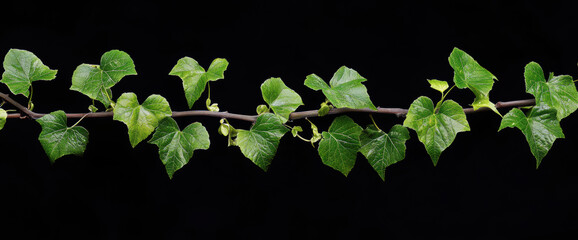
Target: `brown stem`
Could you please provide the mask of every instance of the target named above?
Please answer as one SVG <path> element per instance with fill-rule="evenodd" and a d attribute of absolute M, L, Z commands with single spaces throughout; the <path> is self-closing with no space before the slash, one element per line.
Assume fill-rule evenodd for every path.
<path fill-rule="evenodd" d="M 209 117 L 225 118 L 253 122 L 257 119 L 257 115 L 247 115 L 224 112 L 213 112 L 205 110 L 190 110 L 188 111 L 173 111 L 172 117 L 204 116 Z M 332 115 L 348 113 L 367 113 L 388 114 L 392 114 L 398 117 L 405 117 L 409 109 L 397 108 L 376 108 L 378 110 L 366 109 L 334 108 L 329 111 L 328 115 Z M 26 118 L 37 119 L 47 114 L 44 113 L 38 113 L 31 111 L 11 98 L 6 94 L 0 92 L 0 98 L 17 108 L 22 113 L 12 113 L 8 114 L 7 118 Z M 524 100 L 519 100 L 500 102 L 495 104 L 496 108 L 500 108 L 519 107 L 532 105 L 536 104 L 534 99 L 526 99 Z M 95 113 L 66 113 L 67 118 L 81 118 L 84 116 L 87 118 L 97 118 L 112 117 L 114 112 L 97 112 Z M 289 119 L 294 120 L 318 116 L 318 110 L 307 110 L 307 111 L 292 112 Z M 489 108 L 481 108 L 475 111 L 473 108 L 465 108 L 464 111 L 466 114 L 490 110 Z"/>

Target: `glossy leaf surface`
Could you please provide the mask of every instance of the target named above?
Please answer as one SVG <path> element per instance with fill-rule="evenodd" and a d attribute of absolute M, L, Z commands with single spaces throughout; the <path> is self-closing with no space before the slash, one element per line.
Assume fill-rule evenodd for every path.
<path fill-rule="evenodd" d="M 53 80 L 56 76 L 57 70 L 51 70 L 48 66 L 44 65 L 38 57 L 29 51 L 16 49 L 10 49 L 4 59 L 3 64 L 4 72 L 0 81 L 8 86 L 8 87 L 13 94 L 22 94 L 27 97 L 29 96 L 29 89 L 32 83 L 32 82 L 42 80 Z"/>
<path fill-rule="evenodd" d="M 385 179 L 385 170 L 387 167 L 404 159 L 406 149 L 405 142 L 410 138 L 409 131 L 404 127 L 400 125 L 394 125 L 388 133 L 377 129 L 375 126 L 371 125 L 364 129 L 360 136 L 361 147 L 359 151 L 366 157 L 370 164 L 383 180 Z"/>
<path fill-rule="evenodd" d="M 112 93 L 110 89 L 120 81 L 124 77 L 128 75 L 135 75 L 137 74 L 134 63 L 130 56 L 125 52 L 117 50 L 112 50 L 103 54 L 100 61 L 100 65 L 86 64 L 79 65 L 74 72 L 72 78 L 72 85 L 70 89 L 84 94 L 92 99 L 97 100 L 106 106 L 110 106 L 112 102 Z"/>
<path fill-rule="evenodd" d="M 335 118 L 327 131 L 322 133 L 323 137 L 319 143 L 318 152 L 324 164 L 329 166 L 347 176 L 354 166 L 355 164 L 357 152 L 361 146 L 359 138 L 363 129 L 348 116 L 341 116 L 336 118 Z"/>
<path fill-rule="evenodd" d="M 174 173 L 188 163 L 191 158 L 192 158 L 194 150 L 203 149 L 208 149 L 210 145 L 210 141 L 208 132 L 202 124 L 198 122 L 193 123 L 189 125 L 181 132 L 180 129 L 176 121 L 172 117 L 167 117 L 160 121 L 160 122 L 149 142 L 158 146 L 159 150 L 159 155 L 166 169 L 169 178 L 172 178 Z"/>
<path fill-rule="evenodd" d="M 444 101 L 436 113 L 434 104 L 428 97 L 422 96 L 415 100 L 410 107 L 403 125 L 416 131 L 419 139 L 424 145 L 431 158 L 434 165 L 437 165 L 439 157 L 444 150 L 449 147 L 456 137 L 457 133 L 470 130 L 463 108 L 457 103 L 451 100 Z"/>
<path fill-rule="evenodd" d="M 224 72 L 228 66 L 228 61 L 225 59 L 218 58 L 214 60 L 207 71 L 195 60 L 189 57 L 182 57 L 177 63 L 170 72 L 169 75 L 180 77 L 182 79 L 185 96 L 187 100 L 189 108 L 198 100 L 205 89 L 208 82 L 211 81 L 215 81 L 224 78 Z"/>
<path fill-rule="evenodd" d="M 265 171 L 267 170 L 276 153 L 280 140 L 289 130 L 277 116 L 271 113 L 264 113 L 258 117 L 254 125 L 248 130 L 238 129 L 236 142 L 244 156 L 251 160 L 258 166 Z"/>
<path fill-rule="evenodd" d="M 363 84 L 367 80 L 354 70 L 344 66 L 339 68 L 330 81 L 330 86 L 318 76 L 314 74 L 307 76 L 304 84 L 308 87 L 314 90 L 321 90 L 329 101 L 336 107 L 341 108 L 347 108 L 360 109 L 367 108 L 376 110 L 376 108 L 371 101 L 366 88 Z"/>
<path fill-rule="evenodd" d="M 526 87 L 526 91 L 534 96 L 538 105 L 544 103 L 557 110 L 557 118 L 560 120 L 568 116 L 578 109 L 578 92 L 571 76 L 567 75 L 555 76 L 551 75 L 548 81 L 546 81 L 543 70 L 539 64 L 535 62 L 532 62 L 526 65 L 524 74 Z"/>
<path fill-rule="evenodd" d="M 279 78 L 270 78 L 264 82 L 261 86 L 261 90 L 263 98 L 273 111 L 277 115 L 285 122 L 289 119 L 289 115 L 296 110 L 299 106 L 303 104 L 301 97 L 294 91 L 286 86 L 283 81 Z"/>
<path fill-rule="evenodd" d="M 42 130 L 38 138 L 43 148 L 51 161 L 52 162 L 61 157 L 67 155 L 81 155 L 84 153 L 88 140 L 89 133 L 85 128 L 78 126 L 68 127 L 66 115 L 63 111 L 59 110 L 46 115 L 36 120 L 41 125 Z"/>
<path fill-rule="evenodd" d="M 536 167 L 537 169 L 542 160 L 548 152 L 557 138 L 563 138 L 565 137 L 559 123 L 556 110 L 546 104 L 543 103 L 534 107 L 526 114 L 525 114 L 518 108 L 511 109 L 504 117 L 500 125 L 499 131 L 507 127 L 515 127 L 522 131 L 529 145 L 530 149 L 536 160 Z"/>
<path fill-rule="evenodd" d="M 124 93 L 118 98 L 116 106 L 114 109 L 114 115 L 113 119 L 123 122 L 127 127 L 130 142 L 133 148 L 139 143 L 150 135 L 155 129 L 163 118 L 171 116 L 172 112 L 170 108 L 169 104 L 165 98 L 159 95 L 151 95 L 144 101 L 142 105 L 139 104 L 136 94 L 132 93 Z"/>

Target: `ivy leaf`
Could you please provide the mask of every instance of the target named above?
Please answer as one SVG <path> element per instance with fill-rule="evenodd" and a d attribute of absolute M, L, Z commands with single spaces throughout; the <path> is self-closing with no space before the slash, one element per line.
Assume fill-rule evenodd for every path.
<path fill-rule="evenodd" d="M 301 97 L 293 90 L 287 87 L 284 83 L 280 78 L 270 78 L 264 82 L 261 86 L 261 90 L 263 98 L 273 111 L 276 114 L 280 117 L 285 124 L 289 118 L 290 114 L 296 110 L 299 106 L 303 104 Z"/>
<path fill-rule="evenodd" d="M 75 70 L 72 77 L 72 84 L 70 89 L 84 94 L 92 99 L 97 100 L 106 106 L 110 106 L 112 102 L 112 94 L 110 88 L 119 82 L 124 76 L 137 74 L 134 63 L 130 56 L 125 52 L 117 50 L 112 50 L 103 54 L 100 61 L 100 65 L 84 64 L 79 65 Z"/>
<path fill-rule="evenodd" d="M 271 113 L 264 113 L 258 117 L 255 123 L 250 130 L 245 130 L 239 129 L 237 135 L 236 142 L 244 156 L 248 158 L 265 171 L 266 171 L 276 153 L 280 140 L 289 129 L 284 126 L 282 121 L 275 115 Z"/>
<path fill-rule="evenodd" d="M 132 93 L 124 93 L 118 98 L 116 106 L 114 109 L 114 114 L 113 119 L 123 122 L 127 125 L 130 142 L 133 148 L 139 143 L 150 135 L 158 125 L 163 118 L 171 116 L 172 112 L 170 108 L 169 104 L 165 98 L 159 95 L 154 94 L 150 96 L 140 106 L 136 94 Z"/>
<path fill-rule="evenodd" d="M 334 119 L 327 132 L 322 132 L 323 137 L 319 144 L 318 152 L 324 164 L 329 166 L 347 176 L 352 169 L 354 167 L 357 153 L 360 147 L 360 135 L 363 129 L 358 125 L 348 116 L 341 116 Z"/>
<path fill-rule="evenodd" d="M 7 117 L 7 113 L 5 109 L 0 108 L 0 130 L 3 129 L 4 126 L 6 122 Z"/>
<path fill-rule="evenodd" d="M 63 156 L 72 154 L 75 155 L 81 155 L 84 153 L 88 140 L 89 133 L 86 129 L 80 126 L 76 126 L 68 127 L 66 115 L 63 111 L 59 110 L 46 115 L 36 120 L 41 125 L 42 129 L 38 139 L 52 163 L 57 159 Z"/>
<path fill-rule="evenodd" d="M 209 135 L 204 126 L 198 122 L 190 124 L 181 132 L 174 118 L 167 117 L 161 120 L 155 132 L 149 142 L 158 146 L 159 150 L 159 155 L 165 166 L 168 176 L 172 179 L 174 173 L 185 165 L 192 158 L 194 150 L 203 149 L 205 150 L 209 148 L 210 144 Z"/>
<path fill-rule="evenodd" d="M 195 60 L 189 57 L 180 58 L 169 74 L 169 75 L 181 77 L 186 98 L 190 109 L 195 101 L 199 99 L 209 81 L 215 81 L 224 78 L 224 72 L 228 66 L 228 61 L 225 59 L 218 58 L 214 60 L 207 71 Z"/>
<path fill-rule="evenodd" d="M 454 101 L 450 100 L 443 101 L 438 110 L 435 109 L 432 100 L 426 96 L 421 96 L 412 103 L 406 116 L 403 126 L 410 128 L 416 131 L 419 139 L 424 145 L 433 162 L 434 166 L 437 165 L 439 157 L 444 150 L 449 147 L 456 137 L 457 133 L 470 130 L 463 108 L 459 104 Z"/>
<path fill-rule="evenodd" d="M 484 68 L 468 54 L 458 48 L 454 48 L 448 59 L 451 67 L 454 69 L 454 81 L 457 87 L 461 89 L 468 88 L 474 93 L 475 97 L 474 103 L 472 105 L 475 111 L 476 110 L 482 107 L 488 107 L 498 114 L 500 114 L 493 103 L 489 101 L 489 93 L 493 86 L 494 80 L 498 79 L 490 72 Z"/>
<path fill-rule="evenodd" d="M 442 93 L 449 87 L 448 83 L 446 81 L 442 81 L 434 79 L 428 80 L 429 83 L 431 88 L 436 90 Z"/>
<path fill-rule="evenodd" d="M 224 79 L 224 72 L 227 68 L 229 63 L 226 59 L 221 58 L 217 58 L 215 59 L 214 59 L 206 73 L 206 77 L 208 81 L 216 81 L 222 79 Z"/>
<path fill-rule="evenodd" d="M 557 138 L 565 138 L 557 116 L 557 110 L 544 103 L 542 103 L 533 107 L 526 116 L 519 108 L 512 108 L 503 118 L 498 131 L 500 131 L 507 127 L 515 127 L 521 130 L 525 137 L 532 153 L 536 159 L 536 168 L 537 168 Z"/>
<path fill-rule="evenodd" d="M 536 100 L 536 105 L 538 105 L 542 102 L 557 110 L 557 116 L 558 120 L 565 118 L 578 109 L 578 92 L 571 76 L 567 75 L 555 76 L 552 75 L 547 83 L 544 76 L 544 72 L 539 64 L 535 62 L 531 62 L 526 65 L 524 74 L 526 86 L 526 91 L 534 96 Z"/>
<path fill-rule="evenodd" d="M 366 157 L 373 168 L 378 173 L 382 180 L 385 180 L 385 169 L 389 166 L 404 159 L 406 149 L 405 142 L 410 138 L 408 129 L 400 125 L 394 125 L 388 134 L 378 129 L 374 126 L 370 125 L 361 133 L 360 138 L 361 145 L 360 152 Z"/>
<path fill-rule="evenodd" d="M 32 83 L 32 82 L 42 80 L 53 80 L 56 76 L 57 70 L 51 70 L 48 66 L 44 65 L 38 57 L 29 51 L 16 49 L 10 49 L 6 55 L 3 63 L 3 67 L 5 70 L 0 81 L 8 86 L 8 87 L 13 94 L 22 94 L 27 97 L 29 97 L 29 89 Z"/>
<path fill-rule="evenodd" d="M 314 74 L 307 76 L 304 85 L 314 90 L 321 90 L 329 101 L 336 107 L 341 108 L 349 108 L 358 109 L 369 108 L 375 110 L 377 109 L 371 101 L 366 88 L 362 83 L 367 80 L 360 75 L 354 70 L 344 66 L 339 68 L 330 81 L 330 87 L 318 76 Z"/>

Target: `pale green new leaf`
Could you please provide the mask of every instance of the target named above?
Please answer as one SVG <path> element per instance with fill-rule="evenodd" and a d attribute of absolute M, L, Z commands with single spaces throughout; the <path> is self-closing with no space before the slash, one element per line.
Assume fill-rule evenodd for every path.
<path fill-rule="evenodd" d="M 388 134 L 378 129 L 375 126 L 371 125 L 364 129 L 360 136 L 361 147 L 359 151 L 367 158 L 370 164 L 383 180 L 385 180 L 385 170 L 387 167 L 404 159 L 406 149 L 405 142 L 410 138 L 408 129 L 400 125 L 394 125 Z"/>
<path fill-rule="evenodd" d="M 434 166 L 436 165 L 442 152 L 449 147 L 456 137 L 457 133 L 470 130 L 463 108 L 455 101 L 449 100 L 444 101 L 436 113 L 434 104 L 429 97 L 421 96 L 412 103 L 407 114 L 403 125 L 416 131 L 419 139 L 424 145 L 433 162 Z"/>
<path fill-rule="evenodd" d="M 159 150 L 159 155 L 166 169 L 168 176 L 172 179 L 174 173 L 188 163 L 191 158 L 192 158 L 194 150 L 203 149 L 205 150 L 209 148 L 210 144 L 209 134 L 205 128 L 201 123 L 197 122 L 190 124 L 181 132 L 175 120 L 169 116 L 161 120 L 149 142 L 158 146 Z"/>
<path fill-rule="evenodd" d="M 287 122 L 290 114 L 296 110 L 299 106 L 303 104 L 301 97 L 296 92 L 285 85 L 283 81 L 279 78 L 270 78 L 264 82 L 261 86 L 261 90 L 263 98 L 273 111 L 277 115 L 281 118 L 283 122 Z"/>
<path fill-rule="evenodd" d="M 42 130 L 38 138 L 43 148 L 51 161 L 52 162 L 61 157 L 67 155 L 81 155 L 84 153 L 88 140 L 89 133 L 85 128 L 78 126 L 68 127 L 66 115 L 63 111 L 59 110 L 46 115 L 36 120 L 41 125 Z"/>
<path fill-rule="evenodd" d="M 130 56 L 125 52 L 117 50 L 112 50 L 103 54 L 100 61 L 100 65 L 86 64 L 79 65 L 75 70 L 72 77 L 72 84 L 70 88 L 72 90 L 80 92 L 91 98 L 99 101 L 108 107 L 112 104 L 111 88 L 121 80 L 124 76 L 137 74 L 134 63 Z"/>
<path fill-rule="evenodd" d="M 544 103 L 541 104 L 534 106 L 526 115 L 518 108 L 511 109 L 503 118 L 498 131 L 500 131 L 507 127 L 515 127 L 521 130 L 525 137 L 532 153 L 536 159 L 536 167 L 537 169 L 542 160 L 548 152 L 557 138 L 565 138 L 555 109 Z"/>
<path fill-rule="evenodd" d="M 169 75 L 181 77 L 186 98 L 190 109 L 197 100 L 198 100 L 205 89 L 208 82 L 211 81 L 215 81 L 224 78 L 224 72 L 229 64 L 226 59 L 217 58 L 212 63 L 207 72 L 195 59 L 188 57 L 184 57 L 180 59 L 170 72 Z"/>
<path fill-rule="evenodd" d="M 314 74 L 307 76 L 304 84 L 308 87 L 314 90 L 321 90 L 329 101 L 336 107 L 341 108 L 345 108 L 360 109 L 367 108 L 375 110 L 377 109 L 372 103 L 365 87 L 362 82 L 367 80 L 357 73 L 355 70 L 343 66 L 339 68 L 330 81 L 330 87 L 318 76 Z"/>
<path fill-rule="evenodd" d="M 473 105 L 474 111 L 481 107 L 486 107 L 490 108 L 495 112 L 499 114 L 493 103 L 489 101 L 489 93 L 493 86 L 494 80 L 498 79 L 490 72 L 484 68 L 468 54 L 458 48 L 454 48 L 448 59 L 451 66 L 454 70 L 454 77 L 453 79 L 457 87 L 461 89 L 468 88 L 476 95 Z"/>
<path fill-rule="evenodd" d="M 526 91 L 534 96 L 536 100 L 536 106 L 543 102 L 557 110 L 557 118 L 560 120 L 568 116 L 578 109 L 578 92 L 571 76 L 567 75 L 553 76 L 546 82 L 543 70 L 537 62 L 532 62 L 526 65 L 524 74 L 526 87 Z"/>
<path fill-rule="evenodd" d="M 22 94 L 27 97 L 29 97 L 29 89 L 32 83 L 32 82 L 40 80 L 53 80 L 56 76 L 57 70 L 51 70 L 48 66 L 44 65 L 38 57 L 29 51 L 16 49 L 10 49 L 6 55 L 3 64 L 4 72 L 0 81 L 8 86 L 8 87 L 13 94 Z"/>
<path fill-rule="evenodd" d="M 448 83 L 446 81 L 442 81 L 434 79 L 428 80 L 429 83 L 431 88 L 436 90 L 442 93 L 449 87 Z"/>
<path fill-rule="evenodd" d="M 283 122 L 275 115 L 271 113 L 264 113 L 258 117 L 254 125 L 248 130 L 238 129 L 236 142 L 244 156 L 250 160 L 266 172 L 276 153 L 280 140 L 289 129 L 283 125 Z"/>
<path fill-rule="evenodd" d="M 114 109 L 114 114 L 113 119 L 123 122 L 127 125 L 129 138 L 131 144 L 133 148 L 139 143 L 150 135 L 158 125 L 163 118 L 171 116 L 172 112 L 170 108 L 169 104 L 165 98 L 159 95 L 154 94 L 150 96 L 140 106 L 136 94 L 132 93 L 124 93 L 118 98 L 116 106 Z"/>
<path fill-rule="evenodd" d="M 6 122 L 7 117 L 7 113 L 5 109 L 0 108 L 0 130 L 3 129 L 4 126 Z"/>
<path fill-rule="evenodd" d="M 229 64 L 227 60 L 223 58 L 217 58 L 215 59 L 214 59 L 206 73 L 207 82 L 208 81 L 216 81 L 222 79 L 224 79 L 224 72 L 227 68 Z"/>
<path fill-rule="evenodd" d="M 327 132 L 322 132 L 323 139 L 319 143 L 318 152 L 324 164 L 329 166 L 347 176 L 354 166 L 355 164 L 357 153 L 361 146 L 360 139 L 360 134 L 364 130 L 348 116 L 341 116 L 334 119 Z"/>

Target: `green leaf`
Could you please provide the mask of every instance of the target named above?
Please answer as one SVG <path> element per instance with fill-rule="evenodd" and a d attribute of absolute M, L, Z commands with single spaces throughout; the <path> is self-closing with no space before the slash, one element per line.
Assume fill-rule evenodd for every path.
<path fill-rule="evenodd" d="M 354 167 L 357 153 L 361 145 L 359 138 L 363 129 L 358 125 L 348 116 L 342 116 L 335 118 L 327 132 L 322 132 L 323 139 L 319 142 L 318 152 L 324 164 L 329 166 L 347 176 L 352 169 Z"/>
<path fill-rule="evenodd" d="M 428 80 L 429 83 L 431 88 L 436 90 L 442 93 L 449 87 L 448 83 L 446 81 L 442 81 L 433 79 L 432 80 Z"/>
<path fill-rule="evenodd" d="M 499 114 L 493 103 L 489 101 L 489 93 L 493 86 L 494 80 L 498 79 L 490 72 L 484 68 L 468 54 L 458 48 L 454 48 L 448 59 L 451 66 L 454 70 L 454 77 L 453 79 L 457 87 L 461 89 L 468 88 L 476 95 L 473 105 L 474 111 L 481 107 L 486 107 L 490 108 L 495 112 Z"/>
<path fill-rule="evenodd" d="M 70 89 L 84 94 L 92 99 L 97 100 L 102 103 L 107 107 L 111 105 L 112 101 L 112 96 L 110 88 L 119 82 L 124 76 L 137 74 L 134 63 L 130 56 L 125 52 L 117 50 L 112 50 L 103 54 L 100 61 L 100 65 L 84 64 L 79 65 L 75 70 L 72 77 L 72 84 Z"/>
<path fill-rule="evenodd" d="M 521 130 L 525 137 L 532 153 L 536 159 L 536 167 L 537 169 L 542 160 L 548 152 L 557 138 L 565 138 L 557 116 L 557 110 L 544 103 L 534 106 L 526 116 L 520 109 L 514 108 L 509 111 L 503 118 L 498 131 L 500 131 L 507 127 L 515 127 Z"/>
<path fill-rule="evenodd" d="M 197 61 L 189 57 L 180 58 L 169 74 L 170 76 L 177 76 L 181 78 L 183 82 L 183 86 L 188 104 L 190 109 L 197 100 L 198 100 L 205 89 L 208 82 L 211 81 L 215 81 L 224 78 L 224 72 L 228 65 L 227 60 L 218 58 L 213 61 L 207 72 L 205 70 Z"/>
<path fill-rule="evenodd" d="M 227 60 L 222 58 L 217 58 L 215 59 L 214 59 L 206 73 L 207 80 L 210 81 L 216 81 L 222 79 L 224 79 L 224 72 L 227 68 L 229 64 Z"/>
<path fill-rule="evenodd" d="M 209 134 L 203 125 L 198 122 L 190 124 L 181 132 L 178 125 L 174 119 L 170 117 L 167 117 L 161 120 L 155 132 L 149 142 L 158 146 L 159 150 L 159 155 L 166 169 L 168 176 L 172 179 L 174 173 L 188 163 L 191 158 L 192 158 L 194 150 L 203 149 L 205 150 L 209 148 L 210 144 Z"/>
<path fill-rule="evenodd" d="M 366 157 L 373 168 L 378 173 L 382 180 L 385 180 L 385 169 L 389 166 L 404 159 L 406 149 L 405 142 L 410 138 L 408 129 L 400 125 L 394 125 L 388 134 L 378 129 L 374 126 L 370 125 L 361 133 L 360 138 L 361 145 L 360 152 Z"/>
<path fill-rule="evenodd" d="M 261 90 L 263 98 L 267 104 L 268 104 L 275 114 L 279 116 L 283 122 L 287 122 L 291 113 L 295 111 L 299 106 L 303 104 L 301 97 L 293 90 L 287 87 L 284 83 L 280 78 L 270 78 L 264 82 L 261 86 Z"/>
<path fill-rule="evenodd" d="M 72 154 L 75 155 L 81 155 L 84 153 L 88 140 L 89 133 L 86 129 L 80 126 L 76 126 L 68 127 L 66 115 L 63 111 L 59 110 L 46 115 L 36 120 L 41 125 L 42 130 L 39 136 L 39 140 L 50 160 L 53 162 L 57 159 L 63 156 Z"/>
<path fill-rule="evenodd" d="M 470 130 L 463 108 L 457 103 L 451 100 L 444 101 L 437 112 L 435 112 L 433 103 L 431 99 L 422 95 L 412 103 L 407 114 L 403 125 L 416 131 L 419 139 L 424 145 L 433 162 L 434 166 L 437 165 L 439 157 L 444 150 L 449 147 L 456 137 L 457 133 Z"/>
<path fill-rule="evenodd" d="M 330 81 L 330 88 L 321 78 L 314 74 L 307 76 L 304 84 L 308 87 L 314 90 L 321 90 L 329 101 L 336 107 L 341 108 L 349 108 L 358 109 L 369 108 L 375 110 L 377 109 L 371 101 L 366 88 L 362 83 L 367 80 L 360 75 L 354 70 L 344 66 L 339 68 Z"/>
<path fill-rule="evenodd" d="M 294 126 L 291 130 L 291 132 L 293 136 L 293 137 L 297 137 L 298 133 L 303 131 L 302 127 L 300 126 Z"/>
<path fill-rule="evenodd" d="M 524 74 L 526 87 L 526 91 L 534 96 L 536 100 L 536 105 L 538 105 L 542 102 L 557 110 L 557 118 L 560 120 L 568 116 L 578 109 L 578 92 L 571 76 L 567 75 L 553 76 L 546 82 L 543 71 L 539 64 L 535 62 L 532 62 L 526 65 Z"/>
<path fill-rule="evenodd" d="M 5 109 L 0 108 L 0 130 L 3 129 L 4 126 L 6 122 L 7 117 L 7 113 Z"/>
<path fill-rule="evenodd" d="M 252 161 L 263 170 L 266 171 L 276 153 L 280 140 L 289 129 L 284 126 L 282 121 L 275 115 L 271 113 L 266 113 L 259 116 L 250 130 L 237 129 L 238 132 L 236 142 L 244 156 Z"/>
<path fill-rule="evenodd" d="M 118 98 L 116 106 L 114 109 L 114 114 L 113 119 L 123 122 L 127 125 L 130 142 L 133 148 L 139 143 L 150 135 L 158 125 L 163 118 L 171 116 L 172 112 L 170 108 L 169 104 L 165 98 L 159 95 L 150 95 L 140 106 L 136 94 L 132 93 L 124 93 Z"/>
<path fill-rule="evenodd" d="M 40 80 L 53 80 L 56 76 L 57 70 L 51 70 L 48 66 L 44 65 L 39 58 L 29 51 L 16 49 L 10 49 L 6 55 L 3 63 L 3 67 L 5 70 L 0 81 L 8 86 L 8 87 L 13 94 L 22 94 L 27 97 L 29 97 L 29 89 L 32 83 L 32 82 Z"/>

